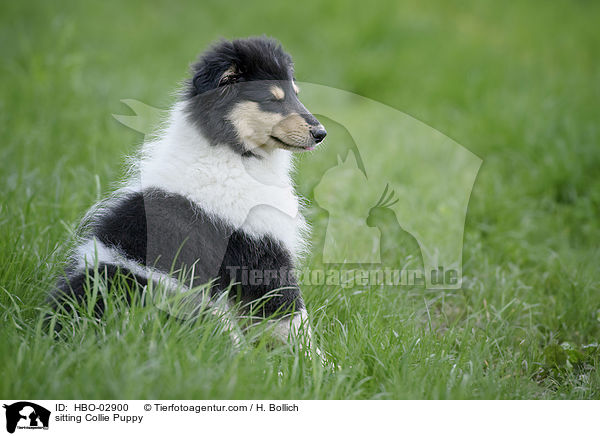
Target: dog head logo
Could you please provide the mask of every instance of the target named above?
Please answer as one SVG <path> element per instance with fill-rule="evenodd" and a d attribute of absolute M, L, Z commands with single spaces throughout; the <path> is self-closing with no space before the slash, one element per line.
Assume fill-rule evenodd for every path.
<path fill-rule="evenodd" d="M 465 220 L 471 192 L 482 160 L 462 146 L 433 128 L 391 107 L 358 95 L 329 87 L 307 83 L 299 83 L 305 101 L 317 116 L 329 120 L 328 129 L 338 125 L 347 131 L 344 137 L 337 130 L 330 131 L 331 141 L 318 153 L 301 156 L 305 164 L 313 169 L 302 181 L 307 195 L 314 189 L 315 203 L 327 213 L 327 228 L 320 241 L 313 241 L 313 246 L 321 245 L 323 265 L 345 265 L 352 267 L 363 265 L 385 266 L 393 270 L 411 270 L 427 289 L 459 289 L 462 282 L 462 251 Z M 135 112 L 135 116 L 114 115 L 122 124 L 148 135 L 152 134 L 152 121 L 167 113 L 132 100 L 123 100 Z M 286 196 L 281 187 L 247 168 L 252 183 L 268 187 L 269 194 L 263 197 L 264 206 L 280 210 L 283 215 L 293 217 L 299 212 L 278 199 Z M 262 205 L 246 212 L 247 220 L 259 221 Z M 152 170 L 140 173 L 142 186 L 152 186 Z M 281 91 L 263 87 L 269 91 L 274 104 L 281 104 Z M 255 112 L 244 111 L 237 120 L 244 120 Z M 296 127 L 286 125 L 290 133 Z"/>
<path fill-rule="evenodd" d="M 24 402 L 17 402 L 10 405 L 2 405 L 6 410 L 6 428 L 9 433 L 14 433 L 17 428 L 22 429 L 48 429 L 49 425 L 49 420 L 51 412 L 45 408 L 34 403 L 22 401 Z"/>

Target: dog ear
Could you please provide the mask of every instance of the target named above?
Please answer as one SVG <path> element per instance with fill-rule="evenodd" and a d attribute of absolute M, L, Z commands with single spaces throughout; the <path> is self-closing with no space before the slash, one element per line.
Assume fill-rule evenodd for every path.
<path fill-rule="evenodd" d="M 240 76 L 240 75 L 235 66 L 230 66 L 221 76 L 218 83 L 218 87 L 219 87 L 235 83 L 239 80 Z"/>
<path fill-rule="evenodd" d="M 202 94 L 208 91 L 222 87 L 226 85 L 236 83 L 241 80 L 242 76 L 237 67 L 230 64 L 227 67 L 227 64 L 220 66 L 209 63 L 205 61 L 201 61 L 191 67 L 196 72 L 191 80 L 192 88 L 190 94 L 192 97 L 196 95 Z"/>

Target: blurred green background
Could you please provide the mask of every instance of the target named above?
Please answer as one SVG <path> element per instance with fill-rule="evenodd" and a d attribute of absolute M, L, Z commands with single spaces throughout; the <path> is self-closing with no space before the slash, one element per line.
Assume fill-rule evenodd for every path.
<path fill-rule="evenodd" d="M 131 2 L 4 1 L 0 6 L 1 85 L 0 90 L 0 324 L 0 396 L 16 398 L 130 397 L 243 398 L 600 398 L 598 339 L 600 334 L 600 177 L 600 31 L 600 3 L 589 1 L 520 2 L 502 3 L 487 1 L 369 2 Z M 264 34 L 278 38 L 295 59 L 298 80 L 340 88 L 384 103 L 439 130 L 484 159 L 470 201 L 464 238 L 463 271 L 466 278 L 462 291 L 433 292 L 380 289 L 304 289 L 321 344 L 340 368 L 333 372 L 302 361 L 303 357 L 262 346 L 233 354 L 219 337 L 196 342 L 202 326 L 188 334 L 170 325 L 148 336 L 138 335 L 143 316 L 118 332 L 98 327 L 91 340 L 57 342 L 40 332 L 37 309 L 52 281 L 62 245 L 85 210 L 123 175 L 123 156 L 134 151 L 143 137 L 115 121 L 110 114 L 129 112 L 119 100 L 129 97 L 160 108 L 168 107 L 191 62 L 212 40 Z M 316 209 L 307 211 L 318 234 L 328 218 Z M 311 199 L 313 193 L 301 184 L 301 191 Z M 301 174 L 310 174 L 311 168 L 301 167 Z"/>

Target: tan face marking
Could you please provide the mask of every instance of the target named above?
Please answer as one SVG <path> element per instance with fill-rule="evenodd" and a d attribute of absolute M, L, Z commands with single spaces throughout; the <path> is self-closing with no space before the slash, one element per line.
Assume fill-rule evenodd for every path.
<path fill-rule="evenodd" d="M 278 124 L 284 117 L 280 114 L 262 111 L 256 102 L 246 101 L 235 105 L 228 118 L 235 126 L 238 136 L 244 143 L 247 149 L 251 150 L 262 146 L 271 142 L 270 135 L 274 126 Z"/>
<path fill-rule="evenodd" d="M 270 88 L 271 95 L 272 94 L 276 100 L 282 100 L 285 98 L 285 94 L 284 90 L 281 87 L 274 85 Z"/>
<path fill-rule="evenodd" d="M 301 151 L 315 145 L 310 131 L 310 127 L 303 117 L 296 113 L 285 116 L 277 113 L 262 111 L 257 102 L 246 101 L 236 104 L 233 108 L 228 117 L 235 127 L 237 134 L 247 150 L 283 148 L 292 151 Z"/>
<path fill-rule="evenodd" d="M 313 140 L 310 131 L 310 127 L 306 121 L 298 114 L 294 113 L 287 116 L 274 126 L 272 131 L 272 135 L 281 141 L 293 147 L 307 147 L 311 145 Z"/>

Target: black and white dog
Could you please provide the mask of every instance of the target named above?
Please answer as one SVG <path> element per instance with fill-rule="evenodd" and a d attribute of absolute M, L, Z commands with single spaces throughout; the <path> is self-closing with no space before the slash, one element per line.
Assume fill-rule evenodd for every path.
<path fill-rule="evenodd" d="M 179 100 L 171 110 L 168 121 L 154 139 L 145 143 L 131 175 L 123 187 L 91 210 L 84 221 L 84 232 L 63 278 L 51 296 L 58 304 L 68 298 L 83 299 L 88 278 L 96 274 L 110 281 L 118 271 L 130 278 L 132 284 L 142 290 L 151 283 L 186 289 L 213 281 L 209 294 L 213 300 L 228 292 L 225 300 L 242 303 L 240 307 L 251 307 L 256 301 L 261 317 L 277 317 L 277 335 L 285 340 L 301 331 L 309 333 L 306 311 L 294 273 L 295 263 L 303 250 L 306 227 L 291 180 L 291 152 L 311 150 L 325 138 L 326 130 L 298 99 L 291 58 L 275 40 L 262 37 L 219 42 L 202 55 L 192 67 L 192 78 L 187 82 Z M 184 281 L 178 273 L 187 272 Z M 99 313 L 104 308 L 99 300 Z"/>

